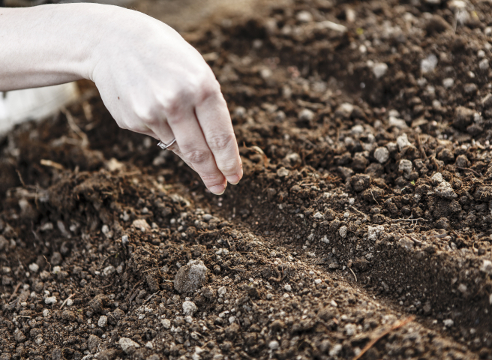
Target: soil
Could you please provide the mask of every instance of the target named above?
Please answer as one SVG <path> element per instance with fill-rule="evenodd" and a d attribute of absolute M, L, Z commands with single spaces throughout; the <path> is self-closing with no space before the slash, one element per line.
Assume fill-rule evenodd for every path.
<path fill-rule="evenodd" d="M 202 52 L 216 74 L 229 105 L 244 165 L 245 178 L 219 198 L 207 193 L 196 175 L 169 152 L 161 151 L 153 140 L 117 128 L 91 84 L 82 83 L 83 98 L 62 114 L 37 124 L 24 124 L 0 140 L 0 279 L 0 360 L 11 359 L 419 359 L 492 359 L 492 147 L 492 105 L 489 60 L 491 54 L 492 4 L 484 1 L 359 1 L 299 0 L 242 21 L 224 20 L 185 36 Z"/>

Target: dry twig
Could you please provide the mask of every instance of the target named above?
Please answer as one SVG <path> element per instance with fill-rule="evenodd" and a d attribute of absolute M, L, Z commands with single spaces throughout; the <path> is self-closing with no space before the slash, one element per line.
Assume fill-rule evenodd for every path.
<path fill-rule="evenodd" d="M 387 335 L 391 332 L 397 329 L 402 327 L 416 318 L 413 315 L 403 320 L 398 322 L 388 329 L 384 331 L 379 335 L 377 336 L 367 344 L 357 356 L 353 358 L 353 360 L 357 360 L 361 358 L 365 353 L 381 339 Z"/>

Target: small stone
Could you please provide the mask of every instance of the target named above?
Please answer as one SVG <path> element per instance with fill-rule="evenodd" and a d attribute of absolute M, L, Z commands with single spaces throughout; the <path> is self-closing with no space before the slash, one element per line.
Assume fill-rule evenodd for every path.
<path fill-rule="evenodd" d="M 345 226 L 341 226 L 338 231 L 340 236 L 340 237 L 345 238 L 347 237 L 348 230 L 347 226 L 343 225 Z"/>
<path fill-rule="evenodd" d="M 457 198 L 458 196 L 455 192 L 450 184 L 446 181 L 442 181 L 436 188 L 435 191 L 437 195 L 441 197 L 449 200 Z"/>
<path fill-rule="evenodd" d="M 290 172 L 290 171 L 283 167 L 281 167 L 281 168 L 277 170 L 277 176 L 281 178 L 283 178 L 289 176 Z"/>
<path fill-rule="evenodd" d="M 297 20 L 300 22 L 306 23 L 311 22 L 313 21 L 313 17 L 311 13 L 307 11 L 303 10 L 305 11 L 300 11 L 296 16 Z"/>
<path fill-rule="evenodd" d="M 284 290 L 286 291 L 290 291 L 288 292 L 292 291 L 292 289 L 291 285 L 287 284 L 284 286 Z"/>
<path fill-rule="evenodd" d="M 54 296 L 50 297 L 46 297 L 44 301 L 45 301 L 45 304 L 50 305 L 55 304 L 57 301 L 56 297 Z"/>
<path fill-rule="evenodd" d="M 98 326 L 102 328 L 106 327 L 107 323 L 107 316 L 102 315 L 102 317 L 101 315 L 98 321 Z"/>
<path fill-rule="evenodd" d="M 48 317 L 50 314 L 50 310 L 48 309 L 43 309 L 42 315 L 44 316 L 42 317 Z"/>
<path fill-rule="evenodd" d="M 408 128 L 408 126 L 405 121 L 405 120 L 397 118 L 395 116 L 391 116 L 389 117 L 389 121 L 388 123 L 389 127 L 395 127 L 401 129 Z"/>
<path fill-rule="evenodd" d="M 174 282 L 174 287 L 179 293 L 183 293 L 194 292 L 203 286 L 206 280 L 206 275 L 208 270 L 204 264 L 201 260 L 192 260 L 186 265 L 181 267 L 178 271 L 175 277 Z"/>
<path fill-rule="evenodd" d="M 388 69 L 388 65 L 385 63 L 376 63 L 373 67 L 373 73 L 377 79 L 378 79 L 385 75 Z"/>
<path fill-rule="evenodd" d="M 131 350 L 131 348 L 139 348 L 140 346 L 139 344 L 132 340 L 128 338 L 123 337 L 119 339 L 119 344 L 124 352 L 128 354 Z"/>
<path fill-rule="evenodd" d="M 463 294 L 467 292 L 467 286 L 465 284 L 461 283 L 462 284 L 459 284 L 458 289 L 462 294 L 463 292 Z"/>
<path fill-rule="evenodd" d="M 27 339 L 23 332 L 21 330 L 17 329 L 16 329 L 14 333 L 14 338 L 18 343 L 22 343 L 23 342 Z"/>
<path fill-rule="evenodd" d="M 336 109 L 335 114 L 335 116 L 338 118 L 350 118 L 354 109 L 354 107 L 352 104 L 348 103 L 343 103 Z"/>
<path fill-rule="evenodd" d="M 136 228 L 143 232 L 149 231 L 151 230 L 151 226 L 149 225 L 145 219 L 137 219 L 133 221 L 132 225 Z"/>
<path fill-rule="evenodd" d="M 39 265 L 35 263 L 31 263 L 29 266 L 29 270 L 33 273 L 37 273 L 39 269 Z"/>
<path fill-rule="evenodd" d="M 492 275 L 492 261 L 488 260 L 483 260 L 483 262 L 481 266 L 480 267 L 480 271 L 487 273 L 488 275 Z"/>
<path fill-rule="evenodd" d="M 436 67 L 438 62 L 438 58 L 433 53 L 426 58 L 421 61 L 421 72 L 425 74 L 426 73 L 434 71 L 434 70 Z"/>
<path fill-rule="evenodd" d="M 381 225 L 379 225 L 374 227 L 370 226 L 368 228 L 368 240 L 375 241 L 377 240 L 384 231 L 384 227 Z"/>
<path fill-rule="evenodd" d="M 194 314 L 198 309 L 194 302 L 188 301 L 184 301 L 182 307 L 183 305 L 183 312 L 185 316 L 193 316 Z"/>
<path fill-rule="evenodd" d="M 411 161 L 406 159 L 401 159 L 399 165 L 399 171 L 405 174 L 409 174 L 411 173 L 413 169 L 413 165 Z"/>
<path fill-rule="evenodd" d="M 359 124 L 360 125 L 354 125 L 351 129 L 351 133 L 354 135 L 360 135 L 364 132 L 364 128 L 363 126 Z"/>
<path fill-rule="evenodd" d="M 487 59 L 483 59 L 479 62 L 479 66 L 480 70 L 484 71 L 488 69 L 489 67 L 489 60 Z"/>
<path fill-rule="evenodd" d="M 168 319 L 165 319 L 161 320 L 161 323 L 165 329 L 170 329 L 171 327 L 171 321 Z"/>
<path fill-rule="evenodd" d="M 87 345 L 89 349 L 90 352 L 94 354 L 95 353 L 96 353 L 101 342 L 101 340 L 98 336 L 90 334 Z"/>
<path fill-rule="evenodd" d="M 298 117 L 299 120 L 305 122 L 311 122 L 314 118 L 315 115 L 314 112 L 308 109 L 304 109 L 299 112 Z"/>
<path fill-rule="evenodd" d="M 443 319 L 443 323 L 447 328 L 448 326 L 448 328 L 453 326 L 454 325 L 454 321 L 451 319 L 445 319 L 444 321 Z"/>
<path fill-rule="evenodd" d="M 442 174 L 440 172 L 436 172 L 431 178 L 431 181 L 433 184 L 435 186 L 439 184 L 444 181 Z"/>
<path fill-rule="evenodd" d="M 378 162 L 382 164 L 389 160 L 389 156 L 390 154 L 388 149 L 385 147 L 378 147 L 374 152 L 374 157 Z"/>
<path fill-rule="evenodd" d="M 329 356 L 334 357 L 338 355 L 342 350 L 343 347 L 342 344 L 336 344 L 331 348 L 329 352 Z"/>
<path fill-rule="evenodd" d="M 408 146 L 411 146 L 411 144 L 409 141 L 406 133 L 403 134 L 397 138 L 397 144 L 399 151 L 402 151 L 402 149 Z"/>
<path fill-rule="evenodd" d="M 107 267 L 103 269 L 103 275 L 105 276 L 109 276 L 113 274 L 116 270 L 114 267 L 115 266 L 110 265 L 108 266 Z"/>
<path fill-rule="evenodd" d="M 450 78 L 445 78 L 447 79 L 444 79 L 442 83 L 443 83 L 443 86 L 447 89 L 451 88 L 454 84 L 454 79 Z"/>
<path fill-rule="evenodd" d="M 269 348 L 273 351 L 277 350 L 280 346 L 278 341 L 274 340 L 269 343 Z"/>

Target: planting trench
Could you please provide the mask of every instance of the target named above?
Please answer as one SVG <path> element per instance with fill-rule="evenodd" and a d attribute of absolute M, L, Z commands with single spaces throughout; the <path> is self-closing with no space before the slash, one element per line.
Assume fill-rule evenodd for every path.
<path fill-rule="evenodd" d="M 84 98 L 65 112 L 40 124 L 25 124 L 2 139 L 0 241 L 1 261 L 0 359 L 37 358 L 235 359 L 240 358 L 320 359 L 355 358 L 370 344 L 362 359 L 425 358 L 492 358 L 491 202 L 490 129 L 492 117 L 488 66 L 491 7 L 482 1 L 461 5 L 450 0 L 439 5 L 373 1 L 365 2 L 296 1 L 287 6 L 272 8 L 268 14 L 237 23 L 226 21 L 186 37 L 200 50 L 217 75 L 231 111 L 245 170 L 244 180 L 219 198 L 206 193 L 198 178 L 177 158 L 158 149 L 152 140 L 118 129 L 90 84 L 81 83 Z M 191 266 L 198 274 L 208 268 L 195 287 L 180 280 Z M 386 329 L 390 333 L 372 344 Z M 411 321 L 391 330 L 401 320 Z"/>

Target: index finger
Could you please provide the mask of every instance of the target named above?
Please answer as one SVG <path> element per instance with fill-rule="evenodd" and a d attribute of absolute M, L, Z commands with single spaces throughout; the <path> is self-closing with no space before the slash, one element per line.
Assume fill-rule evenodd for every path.
<path fill-rule="evenodd" d="M 220 90 L 210 94 L 195 106 L 195 112 L 201 128 L 207 142 L 209 148 L 213 153 L 217 166 L 229 183 L 236 184 L 240 181 L 243 175 L 242 165 L 238 147 L 227 105 Z"/>

